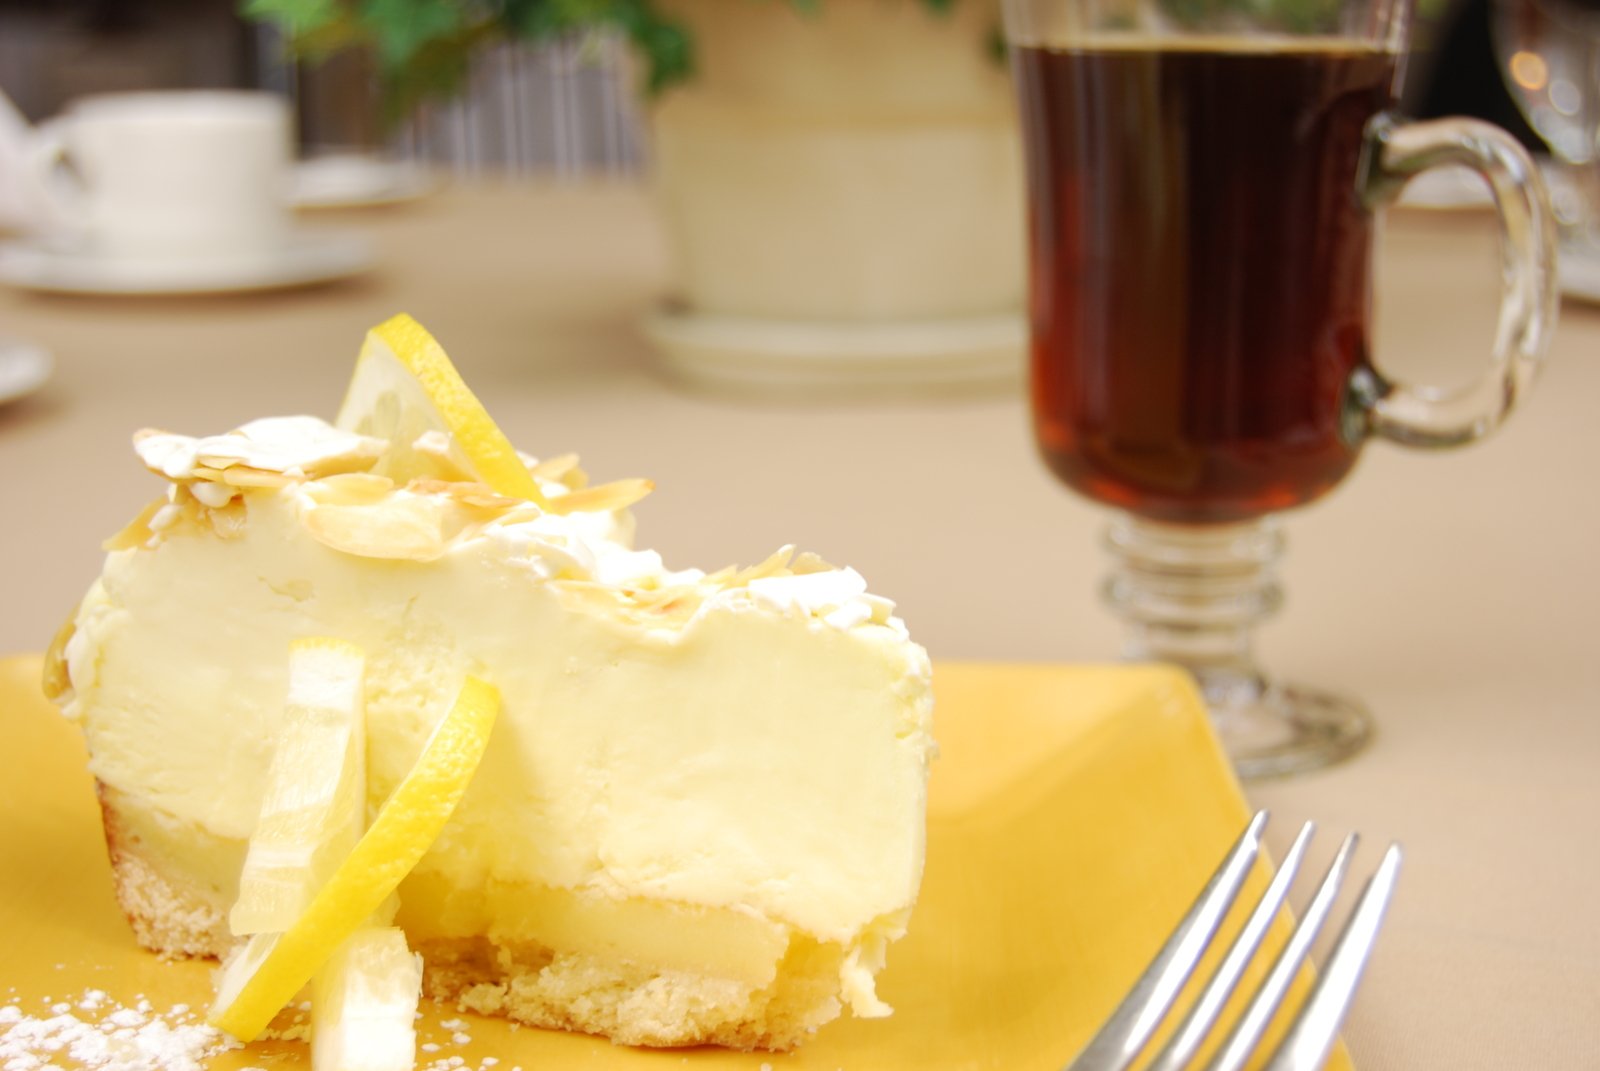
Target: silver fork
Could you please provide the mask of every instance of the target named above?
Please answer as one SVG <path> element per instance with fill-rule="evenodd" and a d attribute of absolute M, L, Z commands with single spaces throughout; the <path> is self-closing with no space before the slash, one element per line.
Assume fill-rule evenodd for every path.
<path fill-rule="evenodd" d="M 1256 814 L 1188 912 L 1123 1001 L 1066 1071 L 1124 1071 L 1143 1051 L 1210 944 L 1258 855 L 1267 811 Z M 1325 1063 L 1373 945 L 1398 876 L 1402 851 L 1392 843 L 1361 893 L 1311 991 L 1263 1071 L 1315 1071 Z M 1189 1066 L 1234 990 L 1286 895 L 1315 827 L 1309 821 L 1301 830 L 1262 897 L 1192 1008 L 1145 1071 L 1179 1071 Z M 1248 1006 L 1205 1071 L 1239 1071 L 1253 1054 L 1330 910 L 1348 870 L 1357 837 L 1353 832 L 1345 839 L 1299 923 Z"/>

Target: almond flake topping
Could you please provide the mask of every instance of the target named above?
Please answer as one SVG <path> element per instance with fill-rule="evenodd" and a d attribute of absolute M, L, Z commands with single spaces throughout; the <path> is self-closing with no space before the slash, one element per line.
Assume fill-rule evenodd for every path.
<path fill-rule="evenodd" d="M 142 430 L 134 436 L 135 448 L 144 464 L 157 474 L 178 481 L 207 479 L 202 470 L 220 474 L 236 467 L 291 477 L 316 477 L 369 470 L 388 445 L 381 440 L 339 430 L 316 418 L 300 416 L 258 419 L 225 434 L 198 438 L 151 429 Z"/>
<path fill-rule="evenodd" d="M 331 549 L 366 558 L 431 562 L 486 537 L 499 545 L 507 560 L 520 564 L 571 598 L 659 625 L 685 622 L 711 604 L 761 608 L 812 619 L 841 630 L 869 623 L 899 628 L 891 602 L 868 595 L 859 575 L 787 545 L 756 565 L 706 574 L 698 570 L 668 571 L 657 552 L 631 550 L 629 508 L 654 490 L 651 480 L 631 478 L 593 486 L 573 453 L 542 460 L 518 454 L 545 492 L 545 505 L 506 496 L 475 480 L 418 476 L 404 483 L 370 471 L 389 445 L 382 440 L 336 428 L 312 416 L 258 419 L 224 435 L 197 438 L 146 429 L 135 436 L 135 448 L 148 469 L 173 481 L 167 501 L 155 503 L 108 543 L 111 549 L 152 546 L 179 523 L 206 525 L 224 540 L 244 535 L 249 520 L 242 492 L 293 488 L 301 521 L 310 536 Z M 449 444 L 444 433 L 427 432 L 415 444 L 417 451 L 444 453 Z"/>
<path fill-rule="evenodd" d="M 612 512 L 630 507 L 648 495 L 654 488 L 653 482 L 639 478 L 628 478 L 569 492 L 552 498 L 548 506 L 549 512 L 563 515 L 576 512 Z"/>
<path fill-rule="evenodd" d="M 530 472 L 541 482 L 562 483 L 572 490 L 580 490 L 587 485 L 587 476 L 579 466 L 579 456 L 575 453 L 567 453 L 540 461 L 524 457 L 525 462 L 529 462 Z"/>
<path fill-rule="evenodd" d="M 443 556 L 448 547 L 445 506 L 439 498 L 400 492 L 377 502 L 308 500 L 301 517 L 306 530 L 316 540 L 333 549 L 361 557 L 418 561 L 431 561 Z"/>

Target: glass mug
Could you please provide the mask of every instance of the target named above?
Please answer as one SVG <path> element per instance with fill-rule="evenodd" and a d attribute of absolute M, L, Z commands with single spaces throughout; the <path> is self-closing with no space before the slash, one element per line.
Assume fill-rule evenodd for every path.
<path fill-rule="evenodd" d="M 1130 627 L 1129 656 L 1177 662 L 1194 672 L 1238 772 L 1256 777 L 1316 767 L 1354 752 L 1370 734 L 1370 717 L 1355 699 L 1272 682 L 1252 655 L 1252 628 L 1280 602 L 1274 567 L 1283 543 L 1274 513 L 1315 500 L 1343 479 L 1371 437 L 1422 447 L 1461 446 L 1492 431 L 1520 398 L 1541 364 L 1555 316 L 1554 228 L 1540 175 L 1525 152 L 1500 129 L 1464 118 L 1405 124 L 1391 115 L 1405 52 L 1408 4 L 1385 0 L 1005 0 L 1006 27 L 1021 110 L 1028 179 L 1032 393 L 1036 436 L 1045 462 L 1068 487 L 1118 511 L 1107 537 L 1116 562 L 1105 592 Z M 1468 165 L 1487 179 L 1501 220 L 1504 294 L 1488 369 L 1475 384 L 1449 392 L 1397 383 L 1372 362 L 1370 335 L 1374 215 L 1412 176 L 1439 165 Z"/>

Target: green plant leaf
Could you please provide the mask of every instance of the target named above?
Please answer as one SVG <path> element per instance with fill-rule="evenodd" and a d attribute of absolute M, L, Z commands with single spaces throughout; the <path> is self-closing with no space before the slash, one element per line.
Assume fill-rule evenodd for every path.
<path fill-rule="evenodd" d="M 437 45 L 460 33 L 468 24 L 466 5 L 448 0 L 361 0 L 360 21 L 370 32 L 383 66 L 392 69 L 402 68 L 427 47 Z"/>
<path fill-rule="evenodd" d="M 344 11 L 339 0 L 245 0 L 240 7 L 241 14 L 248 19 L 275 23 L 292 37 L 314 31 L 340 19 Z"/>
<path fill-rule="evenodd" d="M 626 36 L 644 63 L 647 89 L 653 95 L 692 76 L 695 66 L 693 39 L 686 25 L 660 12 L 654 0 L 241 0 L 240 11 L 247 18 L 282 26 L 296 55 L 317 61 L 349 48 L 371 48 L 376 55 L 384 85 L 385 112 L 392 121 L 403 117 L 422 100 L 448 96 L 460 90 L 476 48 L 493 39 L 545 40 L 586 30 L 613 29 Z M 783 2 L 809 17 L 823 17 L 827 6 L 824 0 L 743 0 L 754 3 Z M 962 0 L 916 0 L 927 10 L 944 15 Z M 1163 0 L 1178 6 L 1257 2 L 1261 0 Z M 1313 5 L 1331 0 L 1265 0 L 1272 3 Z"/>
<path fill-rule="evenodd" d="M 650 0 L 505 0 L 502 16 L 508 35 L 540 40 L 584 29 L 610 28 L 625 34 L 645 62 L 647 90 L 653 94 L 688 77 L 693 72 L 693 49 L 689 33 L 681 24 L 661 14 Z"/>
<path fill-rule="evenodd" d="M 657 94 L 672 85 L 689 78 L 694 73 L 694 58 L 692 40 L 686 29 L 680 25 L 666 21 L 659 21 L 650 25 L 641 33 L 634 35 L 634 40 L 649 59 L 648 88 L 652 94 Z"/>

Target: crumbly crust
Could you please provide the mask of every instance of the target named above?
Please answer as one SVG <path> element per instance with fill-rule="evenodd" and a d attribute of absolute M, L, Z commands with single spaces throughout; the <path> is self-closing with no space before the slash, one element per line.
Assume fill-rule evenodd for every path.
<path fill-rule="evenodd" d="M 788 1051 L 841 1012 L 836 995 L 838 958 L 813 949 L 787 956 L 773 984 L 759 989 L 734 980 L 585 955 L 561 953 L 527 943 L 497 945 L 482 937 L 424 940 L 417 946 L 425 961 L 424 987 L 431 997 L 480 1014 L 501 1015 L 530 1025 L 601 1035 L 621 1044 L 657 1047 L 677 1047 L 710 1044 L 745 1050 Z"/>
<path fill-rule="evenodd" d="M 481 937 L 423 940 L 414 944 L 424 959 L 424 989 L 431 997 L 480 1014 L 502 1016 L 534 1026 L 596 1034 L 628 1046 L 677 1047 L 710 1044 L 745 1050 L 789 1050 L 838 1014 L 839 950 L 797 940 L 769 986 L 760 989 L 729 979 L 585 955 L 562 954 L 528 943 L 501 945 Z M 235 944 L 227 925 L 226 907 L 164 867 L 124 820 L 104 786 L 98 788 L 117 898 L 141 946 L 167 957 L 221 957 Z"/>
<path fill-rule="evenodd" d="M 116 897 L 140 945 L 169 958 L 221 956 L 234 942 L 227 925 L 226 910 L 197 889 L 187 887 L 179 876 L 163 872 L 108 798 L 106 786 L 96 781 Z"/>

